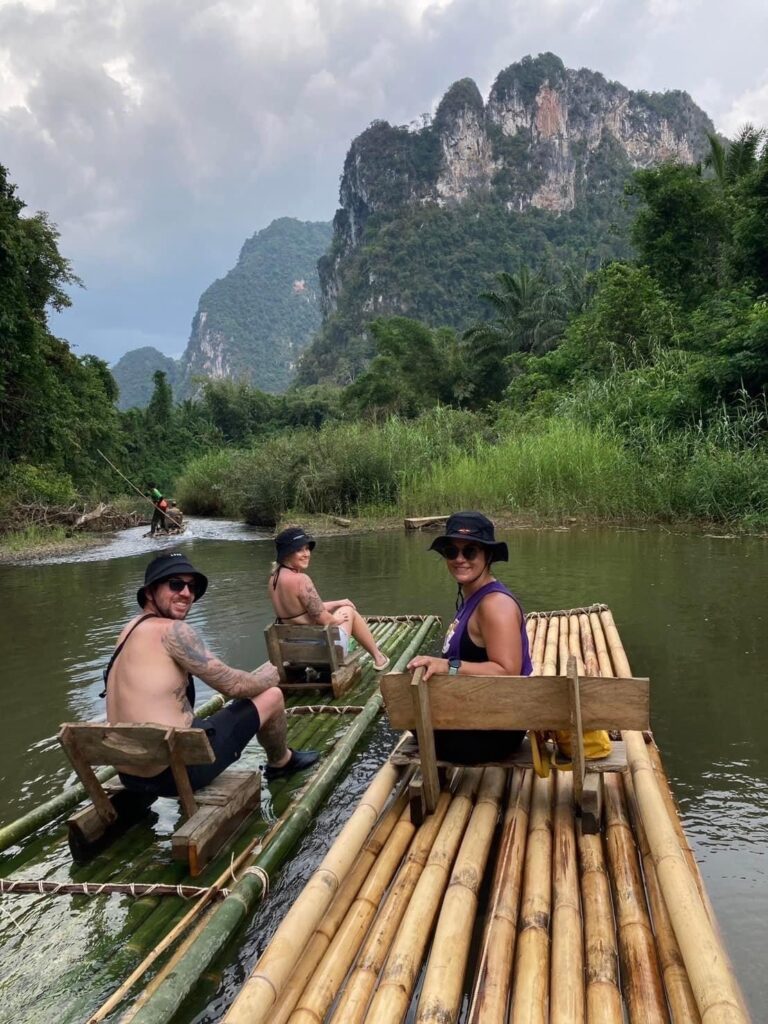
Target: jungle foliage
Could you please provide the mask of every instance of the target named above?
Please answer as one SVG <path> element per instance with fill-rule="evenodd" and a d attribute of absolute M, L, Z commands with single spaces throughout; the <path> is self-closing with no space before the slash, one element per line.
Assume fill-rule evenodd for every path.
<path fill-rule="evenodd" d="M 24 219 L 14 189 L 3 174 L 0 198 L 0 318 L 4 357 L 0 373 L 0 493 L 19 499 L 71 500 L 76 492 L 104 495 L 121 484 L 93 453 L 98 446 L 141 483 L 152 478 L 191 512 L 242 516 L 253 523 L 272 524 L 287 512 L 407 511 L 412 514 L 463 504 L 548 516 L 677 519 L 691 517 L 764 528 L 768 523 L 768 152 L 763 133 L 748 127 L 728 146 L 713 137 L 708 165 L 692 168 L 671 164 L 635 173 L 628 190 L 636 211 L 631 225 L 635 258 L 606 261 L 596 268 L 582 258 L 559 263 L 545 256 L 535 265 L 500 260 L 488 281 L 478 281 L 480 315 L 460 331 L 453 325 L 435 327 L 405 316 L 381 318 L 370 325 L 374 358 L 354 372 L 347 387 L 296 387 L 284 395 L 267 394 L 242 381 L 207 382 L 198 401 L 174 402 L 164 373 L 157 371 L 148 408 L 117 413 L 113 381 L 103 363 L 88 356 L 78 358 L 47 330 L 46 309 L 67 303 L 65 287 L 75 282 L 70 266 L 58 253 L 55 231 L 42 215 Z"/>

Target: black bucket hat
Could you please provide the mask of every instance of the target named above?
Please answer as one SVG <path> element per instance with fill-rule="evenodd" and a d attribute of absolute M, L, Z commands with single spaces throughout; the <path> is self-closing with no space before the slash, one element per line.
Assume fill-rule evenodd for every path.
<path fill-rule="evenodd" d="M 137 603 L 143 608 L 147 602 L 146 588 L 152 585 L 182 574 L 195 576 L 197 583 L 194 600 L 199 601 L 207 590 L 208 582 L 207 577 L 192 566 L 185 555 L 180 552 L 158 554 L 147 566 L 145 572 L 144 585 L 137 590 Z"/>
<path fill-rule="evenodd" d="M 279 563 L 288 555 L 306 546 L 312 551 L 316 545 L 316 542 L 312 536 L 301 527 L 288 527 L 275 537 L 276 556 Z"/>
<path fill-rule="evenodd" d="M 434 540 L 430 546 L 429 550 L 434 550 L 442 554 L 445 547 L 451 540 L 464 540 L 480 544 L 490 549 L 493 561 L 508 561 L 508 548 L 505 542 L 495 540 L 494 525 L 491 520 L 481 513 L 474 511 L 464 511 L 450 515 L 446 524 L 445 533 Z"/>

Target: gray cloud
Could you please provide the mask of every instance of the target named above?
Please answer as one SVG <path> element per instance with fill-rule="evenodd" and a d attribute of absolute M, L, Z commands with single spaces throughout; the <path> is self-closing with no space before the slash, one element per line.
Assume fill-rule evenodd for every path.
<path fill-rule="evenodd" d="M 724 131 L 734 132 L 745 118 L 768 124 L 768 75 L 764 54 L 768 14 L 758 0 L 736 0 L 726 11 L 711 0 L 282 0 L 281 5 L 259 0 L 39 0 L 24 3 L 0 0 L 0 159 L 31 209 L 47 209 L 61 230 L 61 246 L 88 288 L 53 326 L 82 352 L 91 351 L 110 360 L 150 338 L 169 355 L 183 349 L 200 291 L 231 266 L 244 239 L 279 215 L 329 220 L 336 206 L 339 173 L 350 139 L 376 117 L 406 124 L 432 108 L 453 80 L 471 75 L 485 93 L 500 69 L 528 53 L 553 50 L 570 66 L 589 66 L 635 89 L 686 88 Z"/>

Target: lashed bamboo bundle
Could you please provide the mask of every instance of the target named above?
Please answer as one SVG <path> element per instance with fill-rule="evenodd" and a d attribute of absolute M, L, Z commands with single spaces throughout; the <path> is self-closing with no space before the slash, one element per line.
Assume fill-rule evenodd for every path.
<path fill-rule="evenodd" d="M 312 936 L 338 889 L 372 830 L 397 780 L 398 771 L 387 761 L 374 779 L 299 898 L 290 909 L 225 1018 L 226 1024 L 256 1024 L 269 1019 L 271 1008 L 282 991 L 306 944 Z"/>
<path fill-rule="evenodd" d="M 380 910 L 362 947 L 330 1020 L 330 1024 L 358 1024 L 364 1019 L 370 998 L 395 935 L 423 871 L 452 799 L 451 792 L 442 792 L 434 813 L 428 816 L 418 830 L 393 885 Z"/>
<path fill-rule="evenodd" d="M 373 918 L 415 831 L 409 812 L 405 809 L 372 867 L 347 913 L 337 927 L 324 956 L 310 982 L 301 992 L 297 1007 L 290 1017 L 291 1024 L 312 1024 L 323 1019 L 364 939 Z M 333 919 L 320 926 L 327 937 L 335 923 Z M 281 1012 L 271 1017 L 271 1024 L 275 1024 L 283 1018 Z M 287 991 L 280 1003 L 287 1004 L 290 997 Z"/>
<path fill-rule="evenodd" d="M 366 1019 L 369 1024 L 380 1021 L 402 1022 L 407 1012 L 424 955 L 448 880 L 448 876 L 471 814 L 474 799 L 483 773 L 477 769 L 467 769 L 451 803 L 388 955 Z"/>
<path fill-rule="evenodd" d="M 625 735 L 629 767 L 632 774 L 636 798 L 657 872 L 658 879 L 696 1000 L 703 1024 L 740 1024 L 748 1019 L 739 990 L 728 961 L 680 846 L 675 828 L 667 813 L 667 808 L 654 776 L 654 771 L 641 734 L 628 731 Z M 630 674 L 629 663 L 610 611 L 605 609 L 600 615 L 616 675 Z"/>
<path fill-rule="evenodd" d="M 478 895 L 498 818 L 500 804 L 507 774 L 501 768 L 488 768 L 485 772 L 474 808 L 456 860 L 440 914 L 418 1007 L 417 1024 L 452 1024 L 456 1021 L 462 997 L 464 978 L 478 901 Z"/>
<path fill-rule="evenodd" d="M 390 809 L 382 818 L 364 846 L 358 859 L 339 890 L 332 904 L 315 931 L 281 996 L 279 1003 L 274 1009 L 271 1024 L 283 1024 L 287 1021 L 304 989 L 327 950 L 358 893 L 377 857 L 390 838 L 393 830 L 399 826 L 408 797 L 405 789 L 400 798 L 394 800 Z"/>

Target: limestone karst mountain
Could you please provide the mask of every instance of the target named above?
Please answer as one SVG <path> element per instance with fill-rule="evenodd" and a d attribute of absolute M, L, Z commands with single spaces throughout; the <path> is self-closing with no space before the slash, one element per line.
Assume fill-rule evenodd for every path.
<path fill-rule="evenodd" d="M 519 263 L 586 259 L 594 262 L 628 252 L 627 227 L 631 214 L 622 192 L 632 170 L 672 159 L 692 164 L 705 154 L 712 123 L 685 92 L 636 93 L 588 69 L 570 70 L 552 53 L 514 63 L 498 75 L 486 103 L 470 78 L 455 83 L 443 97 L 431 122 L 415 129 L 377 121 L 353 141 L 346 157 L 330 252 L 319 263 L 325 326 L 302 358 L 298 379 L 305 384 L 329 378 L 343 384 L 357 375 L 373 353 L 365 322 L 378 315 L 398 314 L 461 328 L 485 312 L 477 296 L 499 269 L 514 270 Z"/>

